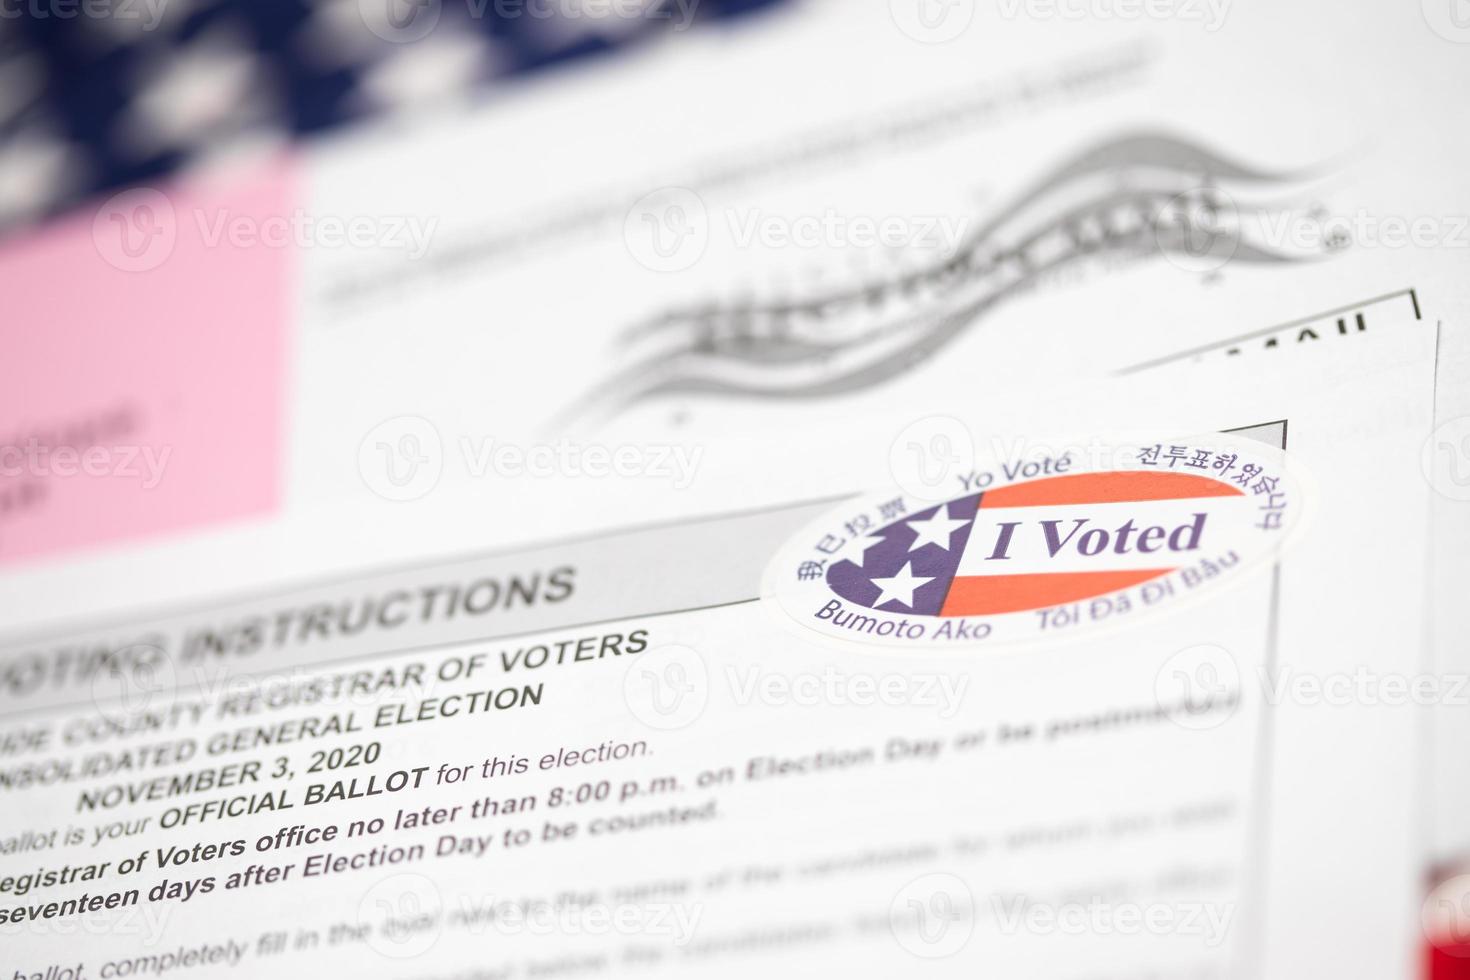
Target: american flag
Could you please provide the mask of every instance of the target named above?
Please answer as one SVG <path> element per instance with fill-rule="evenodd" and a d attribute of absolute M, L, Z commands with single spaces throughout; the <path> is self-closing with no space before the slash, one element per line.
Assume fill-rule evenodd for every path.
<path fill-rule="evenodd" d="M 510 16 L 537 6 L 538 0 L 503 5 L 484 0 L 92 0 L 62 17 L 60 5 L 14 3 L 0 19 L 0 235 L 118 188 L 151 181 L 210 159 L 280 147 L 355 121 L 447 109 L 505 90 L 504 82 L 577 59 L 611 52 L 679 25 L 668 0 L 647 0 L 632 17 Z M 408 12 L 432 7 L 435 28 L 408 44 L 374 34 L 365 15 L 395 3 Z M 696 26 L 739 16 L 786 0 L 698 0 L 690 10 Z M 575 8 L 562 0 L 541 0 L 547 15 Z"/>

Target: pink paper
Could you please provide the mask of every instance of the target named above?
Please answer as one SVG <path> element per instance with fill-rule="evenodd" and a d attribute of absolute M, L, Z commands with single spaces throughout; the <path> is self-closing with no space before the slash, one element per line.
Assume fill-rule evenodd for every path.
<path fill-rule="evenodd" d="M 283 383 L 292 245 L 221 234 L 222 219 L 247 229 L 289 215 L 295 199 L 289 167 L 277 165 L 205 187 L 171 185 L 125 192 L 0 249 L 0 564 L 126 539 L 138 539 L 271 512 L 280 500 Z"/>

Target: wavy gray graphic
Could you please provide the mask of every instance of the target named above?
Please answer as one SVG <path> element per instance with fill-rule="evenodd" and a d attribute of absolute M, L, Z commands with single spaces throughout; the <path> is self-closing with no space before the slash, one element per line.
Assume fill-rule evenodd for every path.
<path fill-rule="evenodd" d="M 832 290 L 791 301 L 742 303 L 675 309 L 631 327 L 618 338 L 615 359 L 624 366 L 580 401 L 571 414 L 611 416 L 639 402 L 674 395 L 710 395 L 772 399 L 814 399 L 862 390 L 894 378 L 937 353 L 998 304 L 1066 265 L 1099 256 L 1163 256 L 1260 264 L 1305 261 L 1303 257 L 1270 247 L 1245 227 L 1241 214 L 1287 214 L 1279 205 L 1244 205 L 1246 194 L 1260 190 L 1278 193 L 1283 185 L 1309 175 L 1251 169 L 1174 135 L 1131 134 L 1090 147 L 1038 180 L 962 240 L 950 256 L 917 269 L 885 276 L 850 289 Z"/>

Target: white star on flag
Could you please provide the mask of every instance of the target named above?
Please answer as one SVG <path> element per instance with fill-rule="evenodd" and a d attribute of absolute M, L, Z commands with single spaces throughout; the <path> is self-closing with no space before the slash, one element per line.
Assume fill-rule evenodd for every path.
<path fill-rule="evenodd" d="M 945 508 L 941 507 L 932 517 L 926 520 L 912 520 L 907 522 L 908 526 L 915 531 L 916 537 L 909 550 L 911 553 L 928 544 L 935 544 L 947 551 L 950 546 L 950 538 L 953 531 L 967 523 L 965 519 L 948 517 Z"/>
<path fill-rule="evenodd" d="M 885 578 L 872 578 L 872 583 L 880 588 L 881 596 L 872 606 L 876 608 L 889 601 L 897 601 L 906 606 L 913 608 L 913 594 L 916 589 L 933 580 L 933 577 L 921 577 L 913 575 L 910 561 L 897 575 Z"/>

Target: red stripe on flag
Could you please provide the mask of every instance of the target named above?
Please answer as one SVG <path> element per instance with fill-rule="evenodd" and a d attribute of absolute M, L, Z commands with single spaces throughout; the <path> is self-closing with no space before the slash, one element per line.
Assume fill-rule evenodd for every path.
<path fill-rule="evenodd" d="M 941 616 L 975 616 L 1000 614 L 1042 608 L 1093 597 L 1135 585 L 1169 573 L 1173 568 L 1156 569 L 955 577 L 941 611 Z"/>
<path fill-rule="evenodd" d="M 1240 489 L 1209 477 L 1174 472 L 1122 471 L 1077 474 L 1027 482 L 985 491 L 980 500 L 980 508 L 1036 506 L 1125 502 L 1244 495 Z"/>
<path fill-rule="evenodd" d="M 1427 950 L 1424 975 L 1427 980 L 1470 980 L 1470 944 L 1455 944 L 1447 942 L 1443 945 L 1430 943 Z"/>

